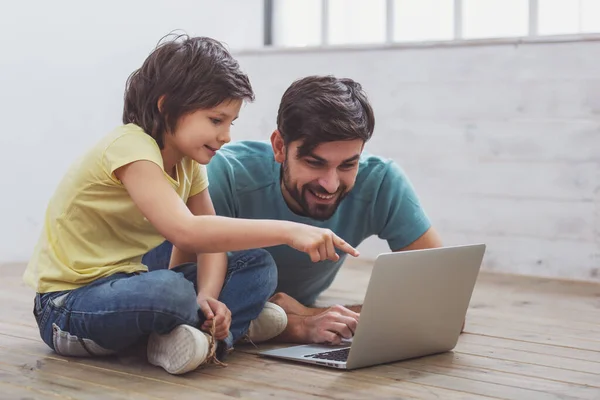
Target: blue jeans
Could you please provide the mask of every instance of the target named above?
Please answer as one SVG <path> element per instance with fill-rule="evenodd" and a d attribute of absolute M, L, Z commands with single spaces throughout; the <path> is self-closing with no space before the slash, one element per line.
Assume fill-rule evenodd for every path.
<path fill-rule="evenodd" d="M 149 272 L 131 274 L 119 273 L 103 278 L 83 287 L 68 291 L 54 292 L 36 295 L 33 312 L 40 330 L 41 339 L 59 355 L 69 356 L 107 355 L 126 349 L 154 332 L 161 334 L 167 333 L 180 324 L 200 327 L 205 320 L 196 300 L 196 263 L 186 263 L 169 270 L 167 264 L 152 263 Z M 277 282 L 277 271 L 274 261 L 266 250 L 257 249 L 230 253 L 228 259 L 228 269 L 219 300 L 229 307 L 232 317 L 229 336 L 219 346 L 220 359 L 233 344 L 247 333 L 250 322 L 256 318 L 275 289 Z M 170 246 L 162 245 L 150 252 L 144 261 L 161 260 L 167 250 L 170 254 Z"/>

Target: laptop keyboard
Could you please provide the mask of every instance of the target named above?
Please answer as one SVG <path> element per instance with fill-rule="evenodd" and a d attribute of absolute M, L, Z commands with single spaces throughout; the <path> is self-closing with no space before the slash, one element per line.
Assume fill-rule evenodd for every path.
<path fill-rule="evenodd" d="M 309 358 L 313 358 L 326 360 L 341 361 L 343 362 L 347 360 L 349 354 L 350 348 L 345 348 L 341 349 L 327 352 L 317 353 L 309 355 L 305 355 L 304 357 Z"/>

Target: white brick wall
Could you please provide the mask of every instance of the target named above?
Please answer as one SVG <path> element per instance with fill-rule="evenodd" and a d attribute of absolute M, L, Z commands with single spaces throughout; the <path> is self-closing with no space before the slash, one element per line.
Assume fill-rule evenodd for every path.
<path fill-rule="evenodd" d="M 486 242 L 488 246 L 484 268 L 509 272 L 595 280 L 600 281 L 600 107 L 600 40 L 547 43 L 513 43 L 509 41 L 467 46 L 417 46 L 361 50 L 260 52 L 239 54 L 239 59 L 250 74 L 257 93 L 257 101 L 244 109 L 234 132 L 235 138 L 267 138 L 274 127 L 278 102 L 285 88 L 296 78 L 311 74 L 332 74 L 351 77 L 361 82 L 370 96 L 376 112 L 376 134 L 367 147 L 370 151 L 396 159 L 409 174 L 427 210 L 447 244 Z M 369 239 L 361 247 L 364 257 L 374 257 L 388 247 L 379 240 Z"/>

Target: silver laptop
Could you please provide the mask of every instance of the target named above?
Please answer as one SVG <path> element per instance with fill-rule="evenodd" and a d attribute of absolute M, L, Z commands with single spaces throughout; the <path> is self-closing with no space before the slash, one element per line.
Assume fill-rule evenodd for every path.
<path fill-rule="evenodd" d="M 326 345 L 301 345 L 260 352 L 261 355 L 348 370 L 450 351 L 456 346 L 467 311 L 486 248 L 484 244 L 458 246 L 380 254 L 374 264 L 356 331 L 352 339 L 338 346 Z"/>

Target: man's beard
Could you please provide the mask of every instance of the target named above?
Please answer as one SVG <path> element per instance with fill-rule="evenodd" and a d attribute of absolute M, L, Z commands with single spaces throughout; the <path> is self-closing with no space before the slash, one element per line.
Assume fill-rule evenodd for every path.
<path fill-rule="evenodd" d="M 347 186 L 341 184 L 335 194 L 337 198 L 334 204 L 313 204 L 312 207 L 306 199 L 307 193 L 310 190 L 317 194 L 332 195 L 318 184 L 304 184 L 300 190 L 291 180 L 289 168 L 286 161 L 284 161 L 282 171 L 282 181 L 285 188 L 289 194 L 300 207 L 302 210 L 302 215 L 318 220 L 323 221 L 328 220 L 334 214 L 342 200 L 344 199 L 348 192 L 347 190 Z"/>

